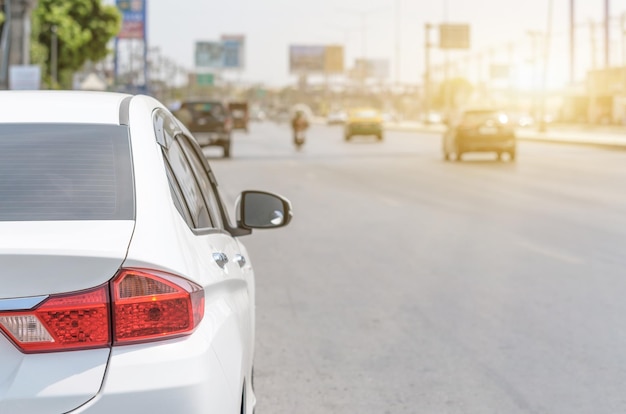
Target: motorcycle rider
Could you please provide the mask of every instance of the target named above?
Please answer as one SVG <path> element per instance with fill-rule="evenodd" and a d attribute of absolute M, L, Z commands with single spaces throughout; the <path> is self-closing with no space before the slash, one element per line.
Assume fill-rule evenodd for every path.
<path fill-rule="evenodd" d="M 303 133 L 309 128 L 309 122 L 303 110 L 296 110 L 293 118 L 291 124 L 293 132 L 293 138 L 294 144 L 298 145 L 304 142 L 298 143 L 298 139 L 299 133 L 302 133 L 302 141 L 304 141 Z"/>

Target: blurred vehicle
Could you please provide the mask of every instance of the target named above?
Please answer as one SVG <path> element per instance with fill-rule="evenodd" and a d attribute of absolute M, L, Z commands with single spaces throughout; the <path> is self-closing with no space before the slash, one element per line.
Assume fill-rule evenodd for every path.
<path fill-rule="evenodd" d="M 249 110 L 247 102 L 229 102 L 228 106 L 232 119 L 232 126 L 233 130 L 244 130 L 248 133 Z"/>
<path fill-rule="evenodd" d="M 399 121 L 399 120 L 398 116 L 395 113 L 391 112 L 383 112 L 381 115 L 383 123 L 395 123 Z"/>
<path fill-rule="evenodd" d="M 262 109 L 258 108 L 253 108 L 251 111 L 250 119 L 253 121 L 257 122 L 261 122 L 267 120 L 267 116 L 266 112 Z"/>
<path fill-rule="evenodd" d="M 252 386 L 254 346 L 255 292 L 254 273 L 245 247 L 236 237 L 250 234 L 254 228 L 270 229 L 287 225 L 292 215 L 289 201 L 274 194 L 256 191 L 243 191 L 236 204 L 237 225 L 231 224 L 213 172 L 192 134 L 162 104 L 150 97 L 112 93 L 31 91 L 24 92 L 0 92 L 0 226 L 0 383 L 0 413 L 70 413 L 93 414 L 116 413 L 254 413 L 255 398 Z"/>
<path fill-rule="evenodd" d="M 383 130 L 383 121 L 381 113 L 378 110 L 370 108 L 360 108 L 349 111 L 348 118 L 345 125 L 344 132 L 344 140 L 349 141 L 354 136 L 367 136 L 372 135 L 377 137 L 378 141 L 382 141 L 384 137 Z"/>
<path fill-rule="evenodd" d="M 422 121 L 426 124 L 442 124 L 444 121 L 444 117 L 442 113 L 434 111 L 430 111 L 422 115 Z"/>
<path fill-rule="evenodd" d="M 280 108 L 275 110 L 271 113 L 271 118 L 273 122 L 278 123 L 289 123 L 292 117 L 290 110 L 285 108 Z"/>
<path fill-rule="evenodd" d="M 445 160 L 449 160 L 453 153 L 457 162 L 462 159 L 463 154 L 470 152 L 495 152 L 500 160 L 503 153 L 509 153 L 510 160 L 514 161 L 516 157 L 516 139 L 513 125 L 509 121 L 508 117 L 504 112 L 490 109 L 465 110 L 456 121 L 448 121 L 448 128 L 443 137 L 443 151 Z"/>
<path fill-rule="evenodd" d="M 223 155 L 227 158 L 231 156 L 232 134 L 233 123 L 228 106 L 224 102 L 217 100 L 189 100 L 181 103 L 180 108 L 174 113 L 179 119 L 194 135 L 201 147 L 210 146 L 219 146 L 223 148 Z"/>
<path fill-rule="evenodd" d="M 346 121 L 348 116 L 346 112 L 342 110 L 336 110 L 334 111 L 330 111 L 327 116 L 327 124 L 330 125 L 341 125 L 345 124 Z"/>
<path fill-rule="evenodd" d="M 518 126 L 523 128 L 530 127 L 534 125 L 534 120 L 532 116 L 530 114 L 522 113 L 523 114 L 518 114 L 517 119 L 517 124 Z"/>

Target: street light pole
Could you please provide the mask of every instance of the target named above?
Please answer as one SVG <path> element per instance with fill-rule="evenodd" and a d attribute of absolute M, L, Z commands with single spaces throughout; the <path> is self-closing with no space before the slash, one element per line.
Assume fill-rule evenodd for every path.
<path fill-rule="evenodd" d="M 431 48 L 430 39 L 430 32 L 432 25 L 426 22 L 425 27 L 425 58 L 424 62 L 425 66 L 424 73 L 424 112 L 425 116 L 424 120 L 427 124 L 429 119 L 428 117 L 430 110 L 430 46 Z"/>
<path fill-rule="evenodd" d="M 396 58 L 395 69 L 395 81 L 398 86 L 400 83 L 401 49 L 401 0 L 396 0 L 395 29 L 395 34 L 396 38 L 395 45 L 395 54 Z"/>
<path fill-rule="evenodd" d="M 570 85 L 574 85 L 575 81 L 575 0 L 570 0 L 570 34 L 569 32 L 570 38 Z"/>
<path fill-rule="evenodd" d="M 610 24 L 610 4 L 609 0 L 605 0 L 605 5 L 604 9 L 605 13 L 604 20 L 604 41 L 605 51 L 604 49 L 605 55 L 605 69 L 608 69 L 610 65 Z"/>
<path fill-rule="evenodd" d="M 51 59 L 50 63 L 51 79 L 51 88 L 56 88 L 58 81 L 58 73 L 57 75 L 58 68 L 58 45 L 57 26 L 53 25 L 51 28 Z"/>

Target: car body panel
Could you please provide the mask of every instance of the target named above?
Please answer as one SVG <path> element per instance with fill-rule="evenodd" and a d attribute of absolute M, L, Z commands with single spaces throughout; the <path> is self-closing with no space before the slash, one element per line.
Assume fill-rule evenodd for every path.
<path fill-rule="evenodd" d="M 91 288 L 105 283 L 114 276 L 124 260 L 134 227 L 134 221 L 56 221 L 34 222 L 0 222 L 0 269 L 13 269 L 10 273 L 0 272 L 0 299 L 15 298 L 69 292 Z M 31 283 L 24 283 L 25 279 Z"/>
<path fill-rule="evenodd" d="M 148 347 L 142 344 L 113 348 L 105 380 L 100 393 L 90 402 L 71 413 L 104 414 L 119 412 L 122 406 L 124 412 L 149 413 L 199 413 L 203 412 L 238 413 L 238 402 L 241 395 L 235 395 L 235 389 L 227 380 L 220 362 L 212 349 L 210 340 L 205 340 L 213 334 L 210 330 L 210 324 L 205 319 L 192 336 L 165 341 Z M 210 310 L 209 319 L 219 313 Z"/>
<path fill-rule="evenodd" d="M 36 354 L 23 354 L 1 334 L 0 336 L 0 413 L 15 413 L 36 414 L 65 413 L 80 406 L 96 396 L 100 389 L 106 371 L 110 348 L 82 351 Z"/>
<path fill-rule="evenodd" d="M 52 94 L 42 94 L 38 91 L 3 91 L 0 101 L 0 113 L 5 114 L 0 122 L 23 123 L 59 123 L 112 124 L 119 125 L 120 117 L 120 105 L 122 101 L 131 95 L 105 92 L 82 92 L 81 100 L 74 99 L 75 91 L 56 91 Z"/>

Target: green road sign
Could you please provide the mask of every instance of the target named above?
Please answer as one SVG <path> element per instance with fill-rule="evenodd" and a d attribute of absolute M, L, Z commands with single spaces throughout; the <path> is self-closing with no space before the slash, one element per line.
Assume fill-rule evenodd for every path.
<path fill-rule="evenodd" d="M 197 74 L 196 77 L 196 84 L 200 86 L 213 86 L 214 84 L 214 75 L 212 74 Z"/>

